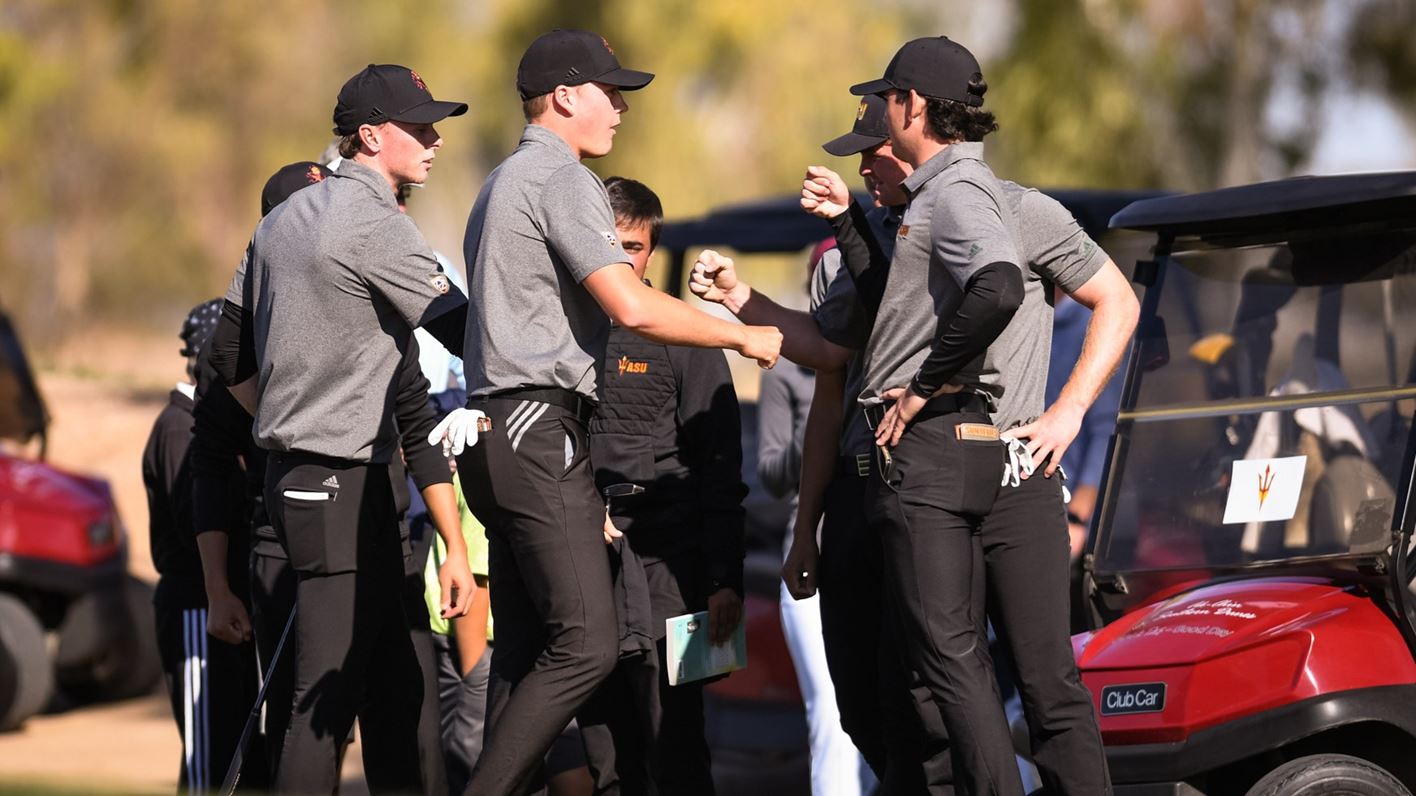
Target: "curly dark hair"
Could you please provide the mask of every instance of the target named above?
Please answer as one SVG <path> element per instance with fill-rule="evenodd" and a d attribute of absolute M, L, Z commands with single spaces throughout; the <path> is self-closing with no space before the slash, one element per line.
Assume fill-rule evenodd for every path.
<path fill-rule="evenodd" d="M 926 115 L 930 131 L 941 140 L 950 142 L 957 141 L 977 142 L 999 128 L 993 113 L 981 107 L 987 84 L 979 75 L 969 82 L 967 91 L 971 98 L 977 97 L 977 104 L 967 104 L 953 100 L 926 98 Z"/>

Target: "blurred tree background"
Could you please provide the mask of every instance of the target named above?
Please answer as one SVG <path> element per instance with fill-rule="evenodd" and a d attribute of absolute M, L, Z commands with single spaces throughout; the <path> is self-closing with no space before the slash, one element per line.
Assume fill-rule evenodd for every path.
<path fill-rule="evenodd" d="M 586 27 L 606 35 L 625 65 L 658 73 L 648 90 L 629 95 L 631 108 L 611 156 L 590 165 L 603 176 L 617 173 L 642 179 L 661 192 L 671 218 L 696 214 L 718 204 L 792 192 L 804 165 L 820 161 L 853 173 L 855 163 L 827 159 L 818 144 L 846 129 L 856 106 L 845 87 L 879 74 L 897 46 L 909 37 L 947 33 L 981 56 L 1002 130 L 990 143 L 990 157 L 1001 176 L 1043 186 L 1206 188 L 1301 171 L 1326 127 L 1323 105 L 1344 91 L 1381 96 L 1411 122 L 1416 101 L 1416 0 L 880 0 L 870 4 L 813 0 L 665 0 L 661 2 L 536 0 L 272 0 L 265 2 L 162 0 L 7 0 L 0 8 L 0 120 L 8 141 L 0 150 L 0 306 L 15 315 L 31 346 L 42 350 L 99 328 L 159 329 L 167 334 L 186 307 L 222 290 L 258 218 L 258 191 L 268 175 L 286 162 L 317 157 L 329 141 L 333 100 L 342 81 L 369 62 L 401 62 L 419 70 L 439 98 L 467 100 L 472 111 L 440 126 L 446 140 L 428 187 L 414 198 L 413 214 L 435 246 L 459 263 L 464 220 L 485 172 L 514 147 L 522 122 L 513 82 L 519 54 L 535 35 L 553 27 Z"/>

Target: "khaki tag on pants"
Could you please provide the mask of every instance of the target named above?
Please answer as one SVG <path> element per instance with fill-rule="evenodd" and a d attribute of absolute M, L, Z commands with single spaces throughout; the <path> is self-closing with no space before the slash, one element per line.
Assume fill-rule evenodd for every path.
<path fill-rule="evenodd" d="M 955 426 L 956 438 L 960 440 L 973 441 L 998 441 L 1000 437 L 999 431 L 993 425 L 977 423 L 961 423 Z"/>

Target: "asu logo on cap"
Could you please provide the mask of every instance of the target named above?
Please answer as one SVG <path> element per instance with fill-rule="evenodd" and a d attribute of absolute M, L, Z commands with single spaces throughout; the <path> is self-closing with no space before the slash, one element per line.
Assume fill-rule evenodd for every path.
<path fill-rule="evenodd" d="M 607 40 L 603 37 L 601 37 L 601 41 L 606 49 L 611 55 L 616 54 L 612 47 Z"/>
<path fill-rule="evenodd" d="M 422 79 L 416 71 L 410 69 L 409 72 L 411 79 L 418 88 L 423 91 L 428 91 L 427 87 Z"/>
<path fill-rule="evenodd" d="M 859 103 L 857 114 L 855 118 L 857 122 L 861 121 L 866 113 L 868 108 L 867 102 L 863 100 Z"/>

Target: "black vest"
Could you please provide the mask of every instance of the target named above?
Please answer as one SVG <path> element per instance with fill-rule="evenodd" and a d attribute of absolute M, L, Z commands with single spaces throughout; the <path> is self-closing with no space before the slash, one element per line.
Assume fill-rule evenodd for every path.
<path fill-rule="evenodd" d="M 615 500 L 611 508 L 616 517 L 626 520 L 622 525 L 679 523 L 683 520 L 675 508 L 685 507 L 689 478 L 689 464 L 682 460 L 679 442 L 678 405 L 678 384 L 667 347 L 644 339 L 618 325 L 612 329 L 608 340 L 600 403 L 591 424 L 591 449 L 597 487 L 602 490 L 610 484 L 632 483 L 646 488 L 643 494 Z"/>

